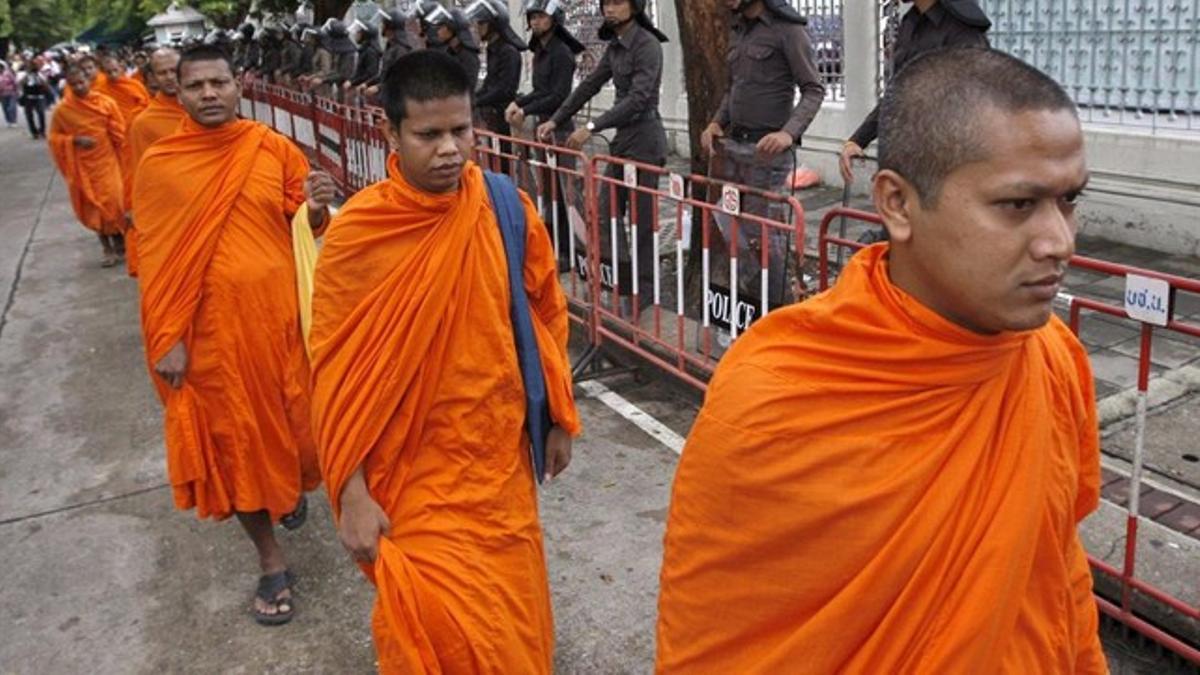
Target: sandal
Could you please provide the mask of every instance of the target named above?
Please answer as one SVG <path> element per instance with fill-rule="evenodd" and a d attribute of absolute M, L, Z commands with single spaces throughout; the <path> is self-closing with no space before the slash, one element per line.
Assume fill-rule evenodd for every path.
<path fill-rule="evenodd" d="M 283 571 L 268 575 L 261 575 L 255 596 L 276 609 L 275 614 L 270 614 L 259 611 L 256 606 L 254 610 L 255 620 L 261 625 L 275 626 L 285 624 L 291 621 L 295 613 L 294 597 L 278 598 L 285 590 L 290 591 L 294 579 L 289 570 Z"/>
<path fill-rule="evenodd" d="M 103 258 L 101 265 L 102 268 L 110 268 L 115 266 L 119 263 L 119 259 L 115 253 L 106 253 Z"/>
<path fill-rule="evenodd" d="M 295 508 L 292 512 L 281 517 L 280 524 L 288 530 L 296 530 L 305 524 L 307 516 L 307 508 L 308 504 L 306 495 L 302 494 Z"/>

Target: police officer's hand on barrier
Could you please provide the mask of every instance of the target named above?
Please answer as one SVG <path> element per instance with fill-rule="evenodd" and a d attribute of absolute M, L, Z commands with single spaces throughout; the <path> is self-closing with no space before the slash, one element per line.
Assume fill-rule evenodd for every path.
<path fill-rule="evenodd" d="M 856 158 L 865 158 L 864 150 L 858 144 L 853 141 L 847 141 L 844 145 L 840 157 L 840 172 L 844 181 L 849 184 L 853 179 L 852 161 Z"/>
<path fill-rule="evenodd" d="M 714 140 L 724 136 L 724 130 L 715 122 L 711 122 L 702 133 L 700 139 L 702 148 L 705 154 L 712 155 L 714 152 Z"/>
<path fill-rule="evenodd" d="M 523 110 L 514 102 L 510 103 L 505 112 L 505 119 L 512 127 L 519 127 L 523 125 L 525 117 Z"/>
<path fill-rule="evenodd" d="M 557 127 L 556 123 L 552 121 L 548 121 L 537 127 L 536 136 L 538 140 L 544 143 L 548 143 L 552 142 L 553 134 Z"/>
<path fill-rule="evenodd" d="M 793 147 L 795 140 L 787 131 L 780 130 L 766 135 L 760 139 L 756 145 L 756 152 L 766 155 L 775 155 L 785 151 Z"/>

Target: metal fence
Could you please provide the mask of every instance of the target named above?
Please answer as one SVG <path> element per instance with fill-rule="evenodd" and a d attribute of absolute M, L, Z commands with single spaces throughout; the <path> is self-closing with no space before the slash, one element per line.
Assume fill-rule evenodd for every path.
<path fill-rule="evenodd" d="M 1083 120 L 1091 125 L 1110 125 L 1126 130 L 1142 129 L 1148 133 L 1200 133 L 1200 0 L 979 0 L 993 24 L 988 36 L 992 46 L 1038 67 L 1061 83 L 1079 106 Z M 879 0 L 879 26 L 880 86 L 890 75 L 888 59 L 902 12 L 899 0 Z"/>
<path fill-rule="evenodd" d="M 843 72 L 843 49 L 844 41 L 843 0 L 791 0 L 792 4 L 800 13 L 808 18 L 807 29 L 813 46 L 816 64 L 826 90 L 826 99 L 833 101 L 845 101 L 845 80 Z"/>

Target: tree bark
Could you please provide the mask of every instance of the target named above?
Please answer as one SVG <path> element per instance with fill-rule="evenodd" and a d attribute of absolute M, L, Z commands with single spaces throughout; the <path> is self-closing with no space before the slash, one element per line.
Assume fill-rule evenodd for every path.
<path fill-rule="evenodd" d="M 314 4 L 315 24 L 319 25 L 325 22 L 328 18 L 332 17 L 340 20 L 352 4 L 352 0 L 315 0 Z"/>
<path fill-rule="evenodd" d="M 707 160 L 700 151 L 700 135 L 716 113 L 727 84 L 727 54 L 731 13 L 723 2 L 711 0 L 674 0 L 685 67 L 685 89 L 687 93 L 689 134 L 692 151 L 692 172 L 700 174 L 707 174 Z"/>

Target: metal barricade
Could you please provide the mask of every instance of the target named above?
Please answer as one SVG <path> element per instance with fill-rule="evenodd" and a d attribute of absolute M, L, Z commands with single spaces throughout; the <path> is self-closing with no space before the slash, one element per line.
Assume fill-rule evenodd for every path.
<path fill-rule="evenodd" d="M 1173 319 L 1171 303 L 1178 293 L 1188 293 L 1200 299 L 1200 281 L 1074 255 L 1068 264 L 1072 268 L 1126 279 L 1126 293 L 1130 292 L 1130 280 L 1158 287 L 1158 292 L 1146 291 L 1146 297 L 1127 298 L 1127 306 L 1118 306 L 1104 300 L 1060 293 L 1058 301 L 1067 308 L 1067 323 L 1077 336 L 1080 332 L 1082 313 L 1087 312 L 1125 319 L 1139 325 L 1140 343 L 1136 389 L 1135 436 L 1127 499 L 1123 558 L 1120 567 L 1108 563 L 1091 554 L 1087 557 L 1097 580 L 1096 597 L 1100 611 L 1193 663 L 1200 664 L 1200 649 L 1193 642 L 1200 640 L 1200 601 L 1190 604 L 1140 577 L 1137 572 L 1139 527 L 1148 518 L 1140 507 L 1139 498 L 1144 489 L 1145 443 L 1153 339 L 1156 331 L 1165 330 L 1200 340 L 1200 326 Z M 817 247 L 820 290 L 827 290 L 838 266 L 830 264 L 832 247 L 858 249 L 865 245 L 841 235 L 830 235 L 829 230 L 834 220 L 845 219 L 875 225 L 883 224 L 879 214 L 847 208 L 833 208 L 821 220 Z M 1131 316 L 1130 300 L 1134 307 L 1144 305 L 1147 312 L 1159 316 Z M 1197 579 L 1191 579 L 1192 590 L 1196 591 Z M 1179 635 L 1190 635 L 1190 640 Z"/>
<path fill-rule="evenodd" d="M 329 99 L 316 98 L 314 106 L 314 121 L 317 163 L 321 168 L 329 173 L 344 193 L 349 193 L 345 140 L 345 129 L 350 110 L 345 106 Z"/>
<path fill-rule="evenodd" d="M 700 176 L 676 174 L 657 166 L 604 155 L 591 158 L 591 176 L 595 215 L 590 224 L 589 266 L 596 271 L 591 280 L 596 335 L 591 348 L 595 353 L 611 342 L 699 389 L 704 389 L 721 353 L 715 345 L 714 324 L 727 325 L 730 342 L 759 318 L 783 303 L 771 304 L 768 282 L 770 274 L 788 275 L 789 269 L 773 269 L 767 244 L 773 232 L 787 233 L 795 252 L 797 275 L 802 259 L 804 235 L 804 210 L 796 198 Z M 757 234 L 759 279 L 756 303 L 740 300 L 739 230 Z M 714 289 L 710 254 L 720 236 L 715 223 L 718 216 L 728 219 L 729 289 Z M 698 214 L 702 227 L 700 278 L 685 278 L 691 226 Z M 785 206 L 792 216 L 784 221 L 742 209 L 743 200 L 750 197 Z M 664 178 L 668 183 L 665 191 L 658 185 Z M 651 270 L 643 270 L 647 256 Z M 642 251 L 648 245 L 649 257 Z"/>
<path fill-rule="evenodd" d="M 507 172 L 534 203 L 549 231 L 559 269 L 561 283 L 571 310 L 570 319 L 586 329 L 590 345 L 595 343 L 592 300 L 595 296 L 591 292 L 589 279 L 594 275 L 587 257 L 580 254 L 587 249 L 593 217 L 589 160 L 583 153 L 526 139 L 501 135 L 477 128 L 476 160 L 483 168 L 495 172 Z"/>

